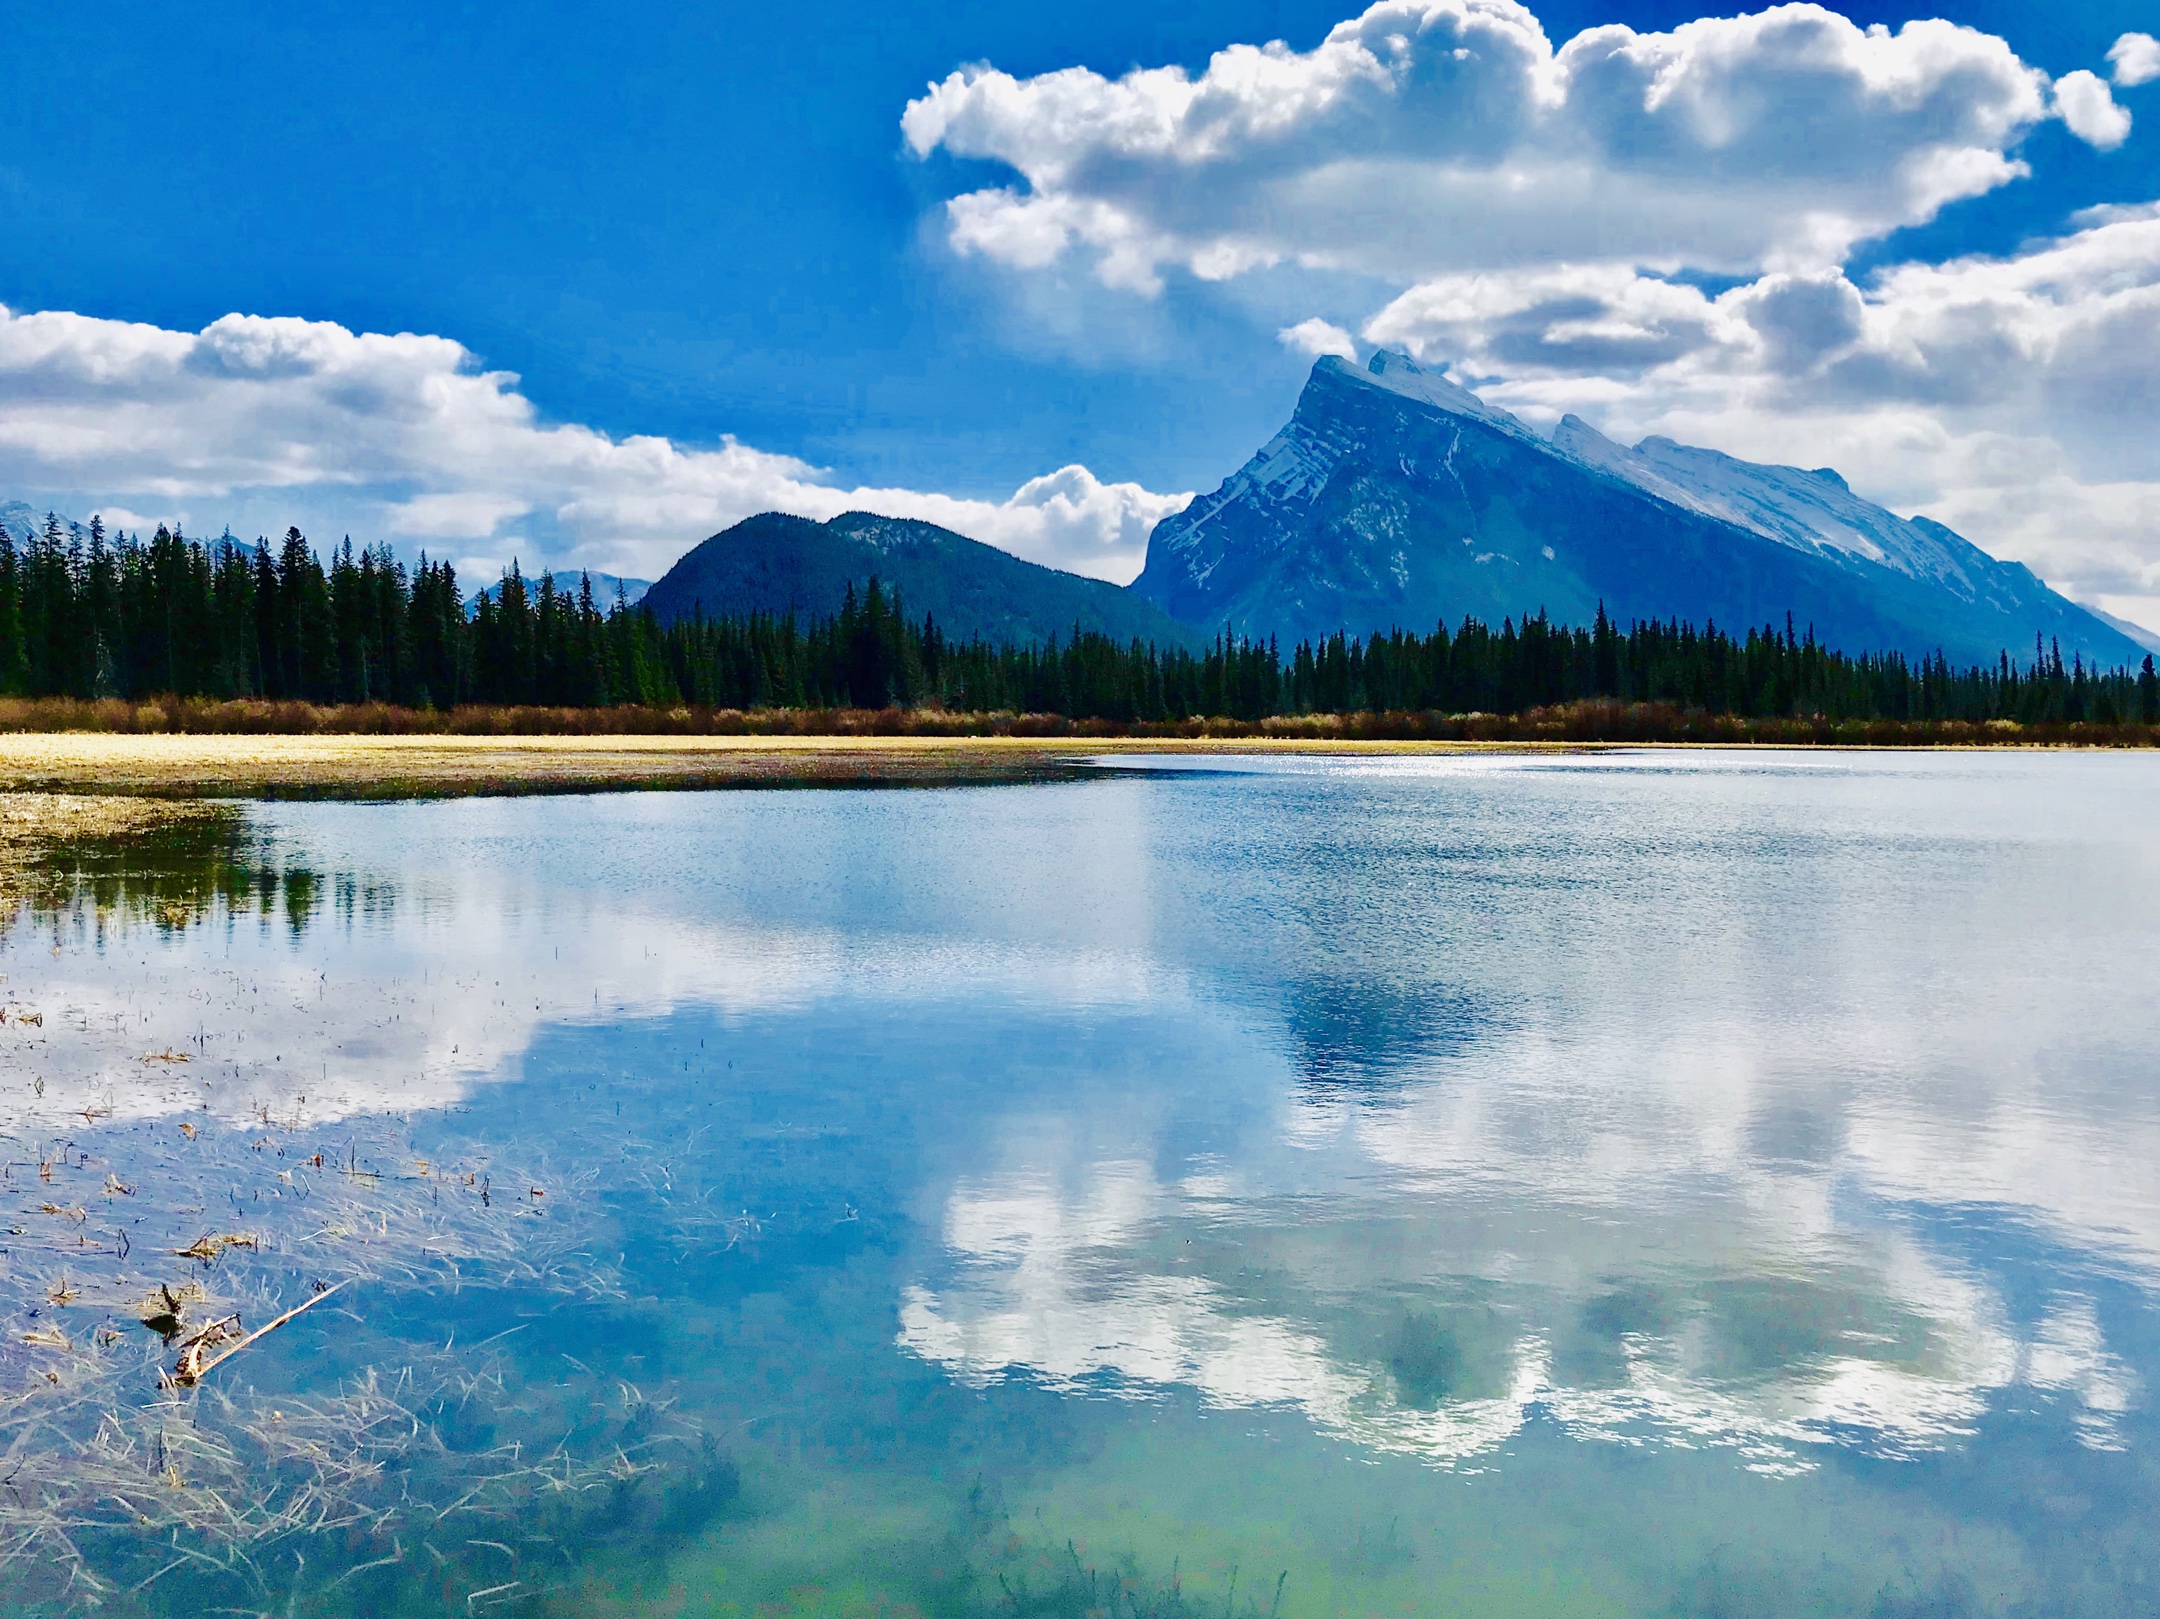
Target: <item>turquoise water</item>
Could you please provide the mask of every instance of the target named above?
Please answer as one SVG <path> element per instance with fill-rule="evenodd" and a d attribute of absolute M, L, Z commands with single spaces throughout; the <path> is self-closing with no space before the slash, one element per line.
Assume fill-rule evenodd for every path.
<path fill-rule="evenodd" d="M 1654 753 L 1536 759 L 1142 762 L 1090 782 L 979 789 L 657 795 L 393 805 L 262 806 L 182 903 L 151 872 L 14 921 L 0 947 L 9 1248 L 0 1258 L 0 1595 L 26 1612 L 1472 1615 L 2123 1614 L 2160 1608 L 2160 1316 L 2158 767 L 2144 757 Z M 182 1389 L 157 1386 L 204 1323 L 239 1316 L 203 1359 L 334 1282 L 334 1292 Z M 157 1286 L 183 1293 L 172 1343 L 137 1323 Z"/>

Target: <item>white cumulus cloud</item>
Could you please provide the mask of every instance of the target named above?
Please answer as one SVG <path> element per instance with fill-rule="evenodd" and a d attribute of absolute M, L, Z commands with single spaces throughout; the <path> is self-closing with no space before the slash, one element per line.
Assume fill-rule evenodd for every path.
<path fill-rule="evenodd" d="M 2111 66 L 2114 83 L 2123 87 L 2136 87 L 2160 78 L 2160 40 L 2149 34 L 2131 31 L 2119 37 L 2108 52 L 2107 59 Z"/>
<path fill-rule="evenodd" d="M 1353 362 L 1359 358 L 1355 340 L 1347 331 L 1315 316 L 1278 331 L 1277 339 L 1285 346 L 1312 359 L 1331 354 Z"/>
<path fill-rule="evenodd" d="M 0 306 L 0 492 L 76 492 L 101 504 L 217 523 L 221 507 L 248 496 L 333 515 L 362 538 L 368 531 L 488 561 L 565 546 L 554 560 L 653 577 L 711 531 L 768 508 L 823 519 L 853 508 L 934 521 L 1031 559 L 1124 582 L 1138 571 L 1148 529 L 1190 497 L 1103 482 L 1079 465 L 1031 481 L 1003 502 L 903 489 L 838 488 L 805 462 L 724 439 L 717 447 L 686 447 L 657 436 L 614 437 L 581 424 L 544 422 L 511 373 L 481 370 L 464 347 L 444 337 L 355 333 L 333 323 L 229 314 L 196 334 L 63 312 L 19 313 Z"/>
<path fill-rule="evenodd" d="M 1279 43 L 1222 49 L 1197 78 L 1179 68 L 1137 69 L 1115 80 L 1075 67 L 1022 80 L 986 66 L 956 71 L 905 108 L 901 129 L 913 151 L 1003 162 L 1025 183 L 973 191 L 947 204 L 952 245 L 1030 271 L 1078 253 L 1105 283 L 1150 293 L 1171 265 L 1209 281 L 1284 262 L 1403 278 L 1558 261 L 1606 260 L 1744 272 L 1837 264 L 1853 243 L 1932 218 L 1946 203 L 1986 192 L 2025 172 L 2013 148 L 2050 110 L 2047 79 L 1996 37 L 1938 20 L 1863 29 L 1819 5 L 1785 5 L 1747 17 L 1703 19 L 1660 34 L 1613 26 L 1584 31 L 1555 52 L 1533 13 L 1510 0 L 1382 0 L 1302 54 Z M 2080 87 L 2069 98 L 2089 128 L 2092 97 Z"/>
<path fill-rule="evenodd" d="M 1716 338 L 1717 308 L 1694 286 L 1665 282 L 1625 265 L 1564 263 L 1515 273 L 1469 273 L 1438 277 L 1405 291 L 1365 325 L 1366 338 L 1383 346 L 1406 347 L 1421 357 L 1460 362 L 1477 373 L 1587 372 L 1607 377 L 1627 377 L 1694 352 Z"/>
<path fill-rule="evenodd" d="M 2132 126 L 2131 113 L 2114 101 L 2108 83 L 2090 71 L 2080 69 L 2062 76 L 2053 87 L 2055 110 L 2069 129 L 2082 140 L 2102 151 L 2116 149 L 2127 139 Z"/>

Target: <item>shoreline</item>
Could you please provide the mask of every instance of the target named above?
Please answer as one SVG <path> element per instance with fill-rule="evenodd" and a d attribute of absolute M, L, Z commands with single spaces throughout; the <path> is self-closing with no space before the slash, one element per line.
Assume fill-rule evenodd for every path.
<path fill-rule="evenodd" d="M 277 735 L 0 731 L 0 794 L 177 800 L 288 799 L 397 800 L 625 791 L 952 786 L 1075 780 L 1099 773 L 1094 761 L 1121 755 L 1391 757 L 1577 753 L 1624 747 L 1871 751 L 1870 744 L 1700 740 L 1448 739 L 1282 736 L 1138 737 L 897 736 Z M 1979 751 L 2017 744 L 1943 742 L 1919 751 Z"/>
<path fill-rule="evenodd" d="M 1455 741 L 1352 741 L 1327 739 L 851 736 L 508 736 L 119 734 L 90 732 L 0 733 L 0 794 L 173 799 L 332 799 L 387 800 L 626 791 L 987 785 L 1077 779 L 1096 773 L 1089 760 L 1121 753 L 1214 755 L 1245 753 L 1353 756 L 1585 751 L 1583 744 Z"/>

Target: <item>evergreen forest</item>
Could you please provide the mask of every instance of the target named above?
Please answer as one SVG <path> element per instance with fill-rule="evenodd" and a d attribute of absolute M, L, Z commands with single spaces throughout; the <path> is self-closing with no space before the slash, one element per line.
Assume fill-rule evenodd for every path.
<path fill-rule="evenodd" d="M 471 705 L 744 709 L 925 708 L 957 713 L 1027 713 L 1124 722 L 1397 712 L 1513 714 L 1592 698 L 1754 718 L 2116 724 L 2160 722 L 2160 679 L 2149 656 L 2138 669 L 2097 669 L 2043 644 L 1989 666 L 1954 668 L 1942 658 L 1834 651 L 1791 623 L 1729 631 L 1674 622 L 1557 626 L 1544 617 L 1330 640 L 1289 650 L 1225 634 L 1199 652 L 1082 635 L 1036 647 L 952 640 L 871 579 L 832 617 L 812 622 L 771 616 L 661 623 L 642 608 L 526 581 L 514 564 L 495 589 L 467 605 L 451 565 L 422 558 L 411 571 L 385 548 L 338 546 L 325 562 L 296 529 L 279 543 L 199 542 L 161 528 L 147 541 L 49 520 L 21 538 L 0 527 L 0 693 L 27 697 L 264 699 L 445 709 Z"/>

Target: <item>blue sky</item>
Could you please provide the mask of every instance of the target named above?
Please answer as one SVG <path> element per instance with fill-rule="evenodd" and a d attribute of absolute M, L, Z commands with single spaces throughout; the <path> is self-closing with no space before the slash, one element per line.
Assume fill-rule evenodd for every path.
<path fill-rule="evenodd" d="M 1200 165 L 1109 149 L 1105 105 L 1054 104 L 1038 75 L 1180 67 L 1197 79 L 1224 47 L 1281 40 L 1309 78 L 1351 4 L 785 7 L 633 5 L 257 7 L 0 7 L 18 98 L 0 140 L 0 306 L 84 318 L 0 337 L 0 495 L 251 532 L 287 522 L 495 563 L 512 554 L 650 572 L 750 501 L 824 511 L 859 486 L 1047 560 L 1129 575 L 1146 525 L 1182 492 L 1214 485 L 1282 423 L 1316 346 L 1407 346 L 1444 361 L 1534 420 L 1573 407 L 1623 436 L 1659 429 L 1756 456 L 1838 459 L 1864 492 L 1942 517 L 2087 597 L 2139 612 L 2160 593 L 2159 509 L 2131 444 L 2094 455 L 2045 430 L 2066 384 L 2043 366 L 2019 400 L 1976 401 L 1935 339 L 1910 335 L 1935 291 L 1867 316 L 1906 335 L 1843 339 L 1804 386 L 1760 362 L 1783 275 L 1877 296 L 1881 276 L 1989 253 L 2001 263 L 2093 228 L 2088 209 L 2160 200 L 2160 85 L 2119 69 L 2100 98 L 2131 116 L 2127 138 L 2079 138 L 2053 109 L 2064 74 L 2108 74 L 2114 41 L 2160 22 L 2150 4 L 1999 4 L 1844 10 L 1859 25 L 1944 16 L 2003 41 L 2002 61 L 1929 59 L 1935 124 L 2006 92 L 2003 61 L 2045 76 L 2024 111 L 1998 106 L 1950 141 L 2028 168 L 1936 203 L 1884 178 L 1929 131 L 1866 129 L 1797 179 L 1760 144 L 1713 197 L 1596 135 L 1627 220 L 1591 237 L 1557 228 L 1581 194 L 1531 185 L 1524 212 L 1413 184 L 1374 157 L 1462 160 L 1437 134 L 1476 87 L 1397 92 L 1388 130 L 1316 122 Z M 1550 47 L 1611 22 L 1651 36 L 1695 22 L 1697 6 L 1534 5 Z M 1372 171 L 1328 207 L 1287 204 L 1283 165 L 1304 153 Z M 444 389 L 501 371 L 435 430 L 457 452 L 415 456 L 395 426 Z M 902 116 L 956 70 L 985 63 L 1011 76 L 1020 99 L 992 118 L 981 86 L 954 88 L 904 137 Z M 1821 206 L 1845 223 L 1806 241 L 1745 214 L 1762 163 L 1764 210 Z M 248 390 L 252 405 L 125 379 L 155 361 Z M 2094 289 L 2140 277 L 2139 222 L 2119 222 Z M 1569 321 L 1636 333 L 1626 352 L 1552 338 Z M 415 340 L 353 358 L 315 323 Z M 951 205 L 974 195 L 1044 204 L 996 208 L 972 238 Z M 1050 260 L 1038 226 L 1051 215 L 1122 221 L 1066 233 Z M 2005 454 L 2047 498 L 2004 509 Z M 1792 66 L 1770 54 L 1735 93 L 1758 100 Z M 1659 287 L 1763 293 L 1696 310 Z M 1727 54 L 1766 51 L 1761 28 L 1697 41 Z M 2078 435 L 2107 437 L 2110 413 L 2080 394 Z M 234 313 L 269 323 L 176 347 Z M 1919 343 L 1930 378 L 1883 371 Z M 2095 509 L 2064 527 L 2062 479 Z M 81 448 L 89 422 L 119 424 L 94 454 Z M 203 442 L 202 422 L 230 408 L 225 437 Z M 1500 33 L 1462 35 L 1494 60 Z"/>

